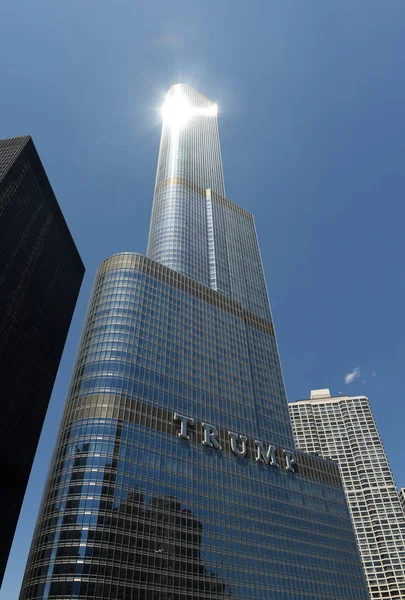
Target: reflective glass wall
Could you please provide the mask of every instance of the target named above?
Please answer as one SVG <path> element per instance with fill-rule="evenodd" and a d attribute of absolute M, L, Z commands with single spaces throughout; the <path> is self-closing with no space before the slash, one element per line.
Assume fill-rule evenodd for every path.
<path fill-rule="evenodd" d="M 20 600 L 79 599 L 244 599 L 351 600 L 368 598 L 358 553 L 336 465 L 297 452 L 296 463 L 289 472 L 283 449 L 292 447 L 279 362 L 271 326 L 230 299 L 144 257 L 133 254 L 111 256 L 99 269 L 84 329 L 69 396 L 33 542 Z M 278 468 L 257 460 L 256 440 L 274 444 Z M 204 444 L 203 422 L 216 425 L 219 448 Z M 188 427 L 188 439 L 181 438 L 181 423 L 173 418 L 175 412 L 195 419 Z M 237 448 L 241 454 L 246 436 L 246 455 L 237 456 L 230 445 L 230 431 L 237 434 Z"/>
<path fill-rule="evenodd" d="M 0 487 L 0 514 L 4 516 L 0 530 L 0 588 L 2 581 L 47 409 L 84 273 L 84 267 L 34 144 L 30 136 L 0 140 L 0 374 L 1 388 L 0 411 L 0 461 L 2 476 Z"/>
<path fill-rule="evenodd" d="M 369 598 L 336 464 L 296 452 L 258 244 L 252 215 L 225 197 L 215 104 L 187 86 L 179 85 L 170 90 L 166 101 L 147 257 L 135 254 L 120 254 L 105 260 L 98 271 L 59 436 L 27 568 L 20 600 L 121 599 L 172 599 L 361 600 Z"/>
<path fill-rule="evenodd" d="M 163 112 L 163 123 L 147 255 L 154 260 L 226 295 L 233 297 L 246 308 L 265 318 L 271 318 L 268 298 L 253 217 L 250 213 L 225 197 L 225 191 L 217 121 L 217 109 L 215 104 L 187 85 L 180 84 L 170 88 Z"/>

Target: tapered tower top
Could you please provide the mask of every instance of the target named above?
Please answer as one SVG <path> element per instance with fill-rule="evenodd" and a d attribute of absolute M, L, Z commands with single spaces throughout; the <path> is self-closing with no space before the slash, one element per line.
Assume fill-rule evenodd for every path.
<path fill-rule="evenodd" d="M 193 186 L 198 186 L 204 193 L 207 188 L 225 197 L 225 191 L 217 119 L 217 105 L 187 84 L 178 83 L 169 89 L 162 107 L 162 131 L 156 181 L 156 188 L 180 178 Z"/>
<path fill-rule="evenodd" d="M 148 247 L 148 257 L 234 299 L 249 311 L 271 321 L 269 304 L 253 218 L 250 213 L 226 198 L 222 165 L 217 118 L 217 104 L 186 84 L 179 83 L 170 88 L 162 108 L 163 123 Z"/>
<path fill-rule="evenodd" d="M 188 85 L 179 83 L 171 87 L 168 92 L 162 110 L 163 122 L 172 129 L 177 130 L 187 125 L 190 120 L 196 117 L 217 117 L 217 105 L 211 100 L 207 98 Z"/>

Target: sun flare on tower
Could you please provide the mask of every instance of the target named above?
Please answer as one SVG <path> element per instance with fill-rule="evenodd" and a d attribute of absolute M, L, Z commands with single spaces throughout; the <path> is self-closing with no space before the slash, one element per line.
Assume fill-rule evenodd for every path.
<path fill-rule="evenodd" d="M 184 127 L 191 118 L 197 116 L 217 116 L 217 105 L 213 104 L 208 107 L 196 107 L 191 105 L 187 97 L 178 89 L 176 89 L 174 94 L 168 95 L 162 107 L 161 112 L 164 123 L 168 125 L 173 129 L 178 130 Z"/>

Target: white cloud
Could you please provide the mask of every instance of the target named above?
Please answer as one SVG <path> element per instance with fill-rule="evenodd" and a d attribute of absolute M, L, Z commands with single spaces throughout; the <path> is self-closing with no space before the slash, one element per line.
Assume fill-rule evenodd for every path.
<path fill-rule="evenodd" d="M 346 384 L 349 384 L 356 380 L 356 379 L 360 377 L 360 368 L 358 367 L 354 367 L 352 372 L 349 373 L 345 375 L 344 379 Z"/>
<path fill-rule="evenodd" d="M 376 372 L 374 369 L 371 374 L 372 377 L 376 377 Z"/>

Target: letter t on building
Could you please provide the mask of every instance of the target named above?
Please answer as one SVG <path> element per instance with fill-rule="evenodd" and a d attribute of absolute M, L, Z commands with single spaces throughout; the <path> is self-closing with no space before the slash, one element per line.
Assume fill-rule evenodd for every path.
<path fill-rule="evenodd" d="M 180 430 L 177 435 L 181 438 L 184 439 L 189 440 L 189 437 L 187 429 L 188 424 L 193 425 L 194 425 L 194 419 L 186 416 L 181 415 L 177 413 L 174 413 L 174 420 L 176 421 L 180 420 L 181 423 Z"/>

